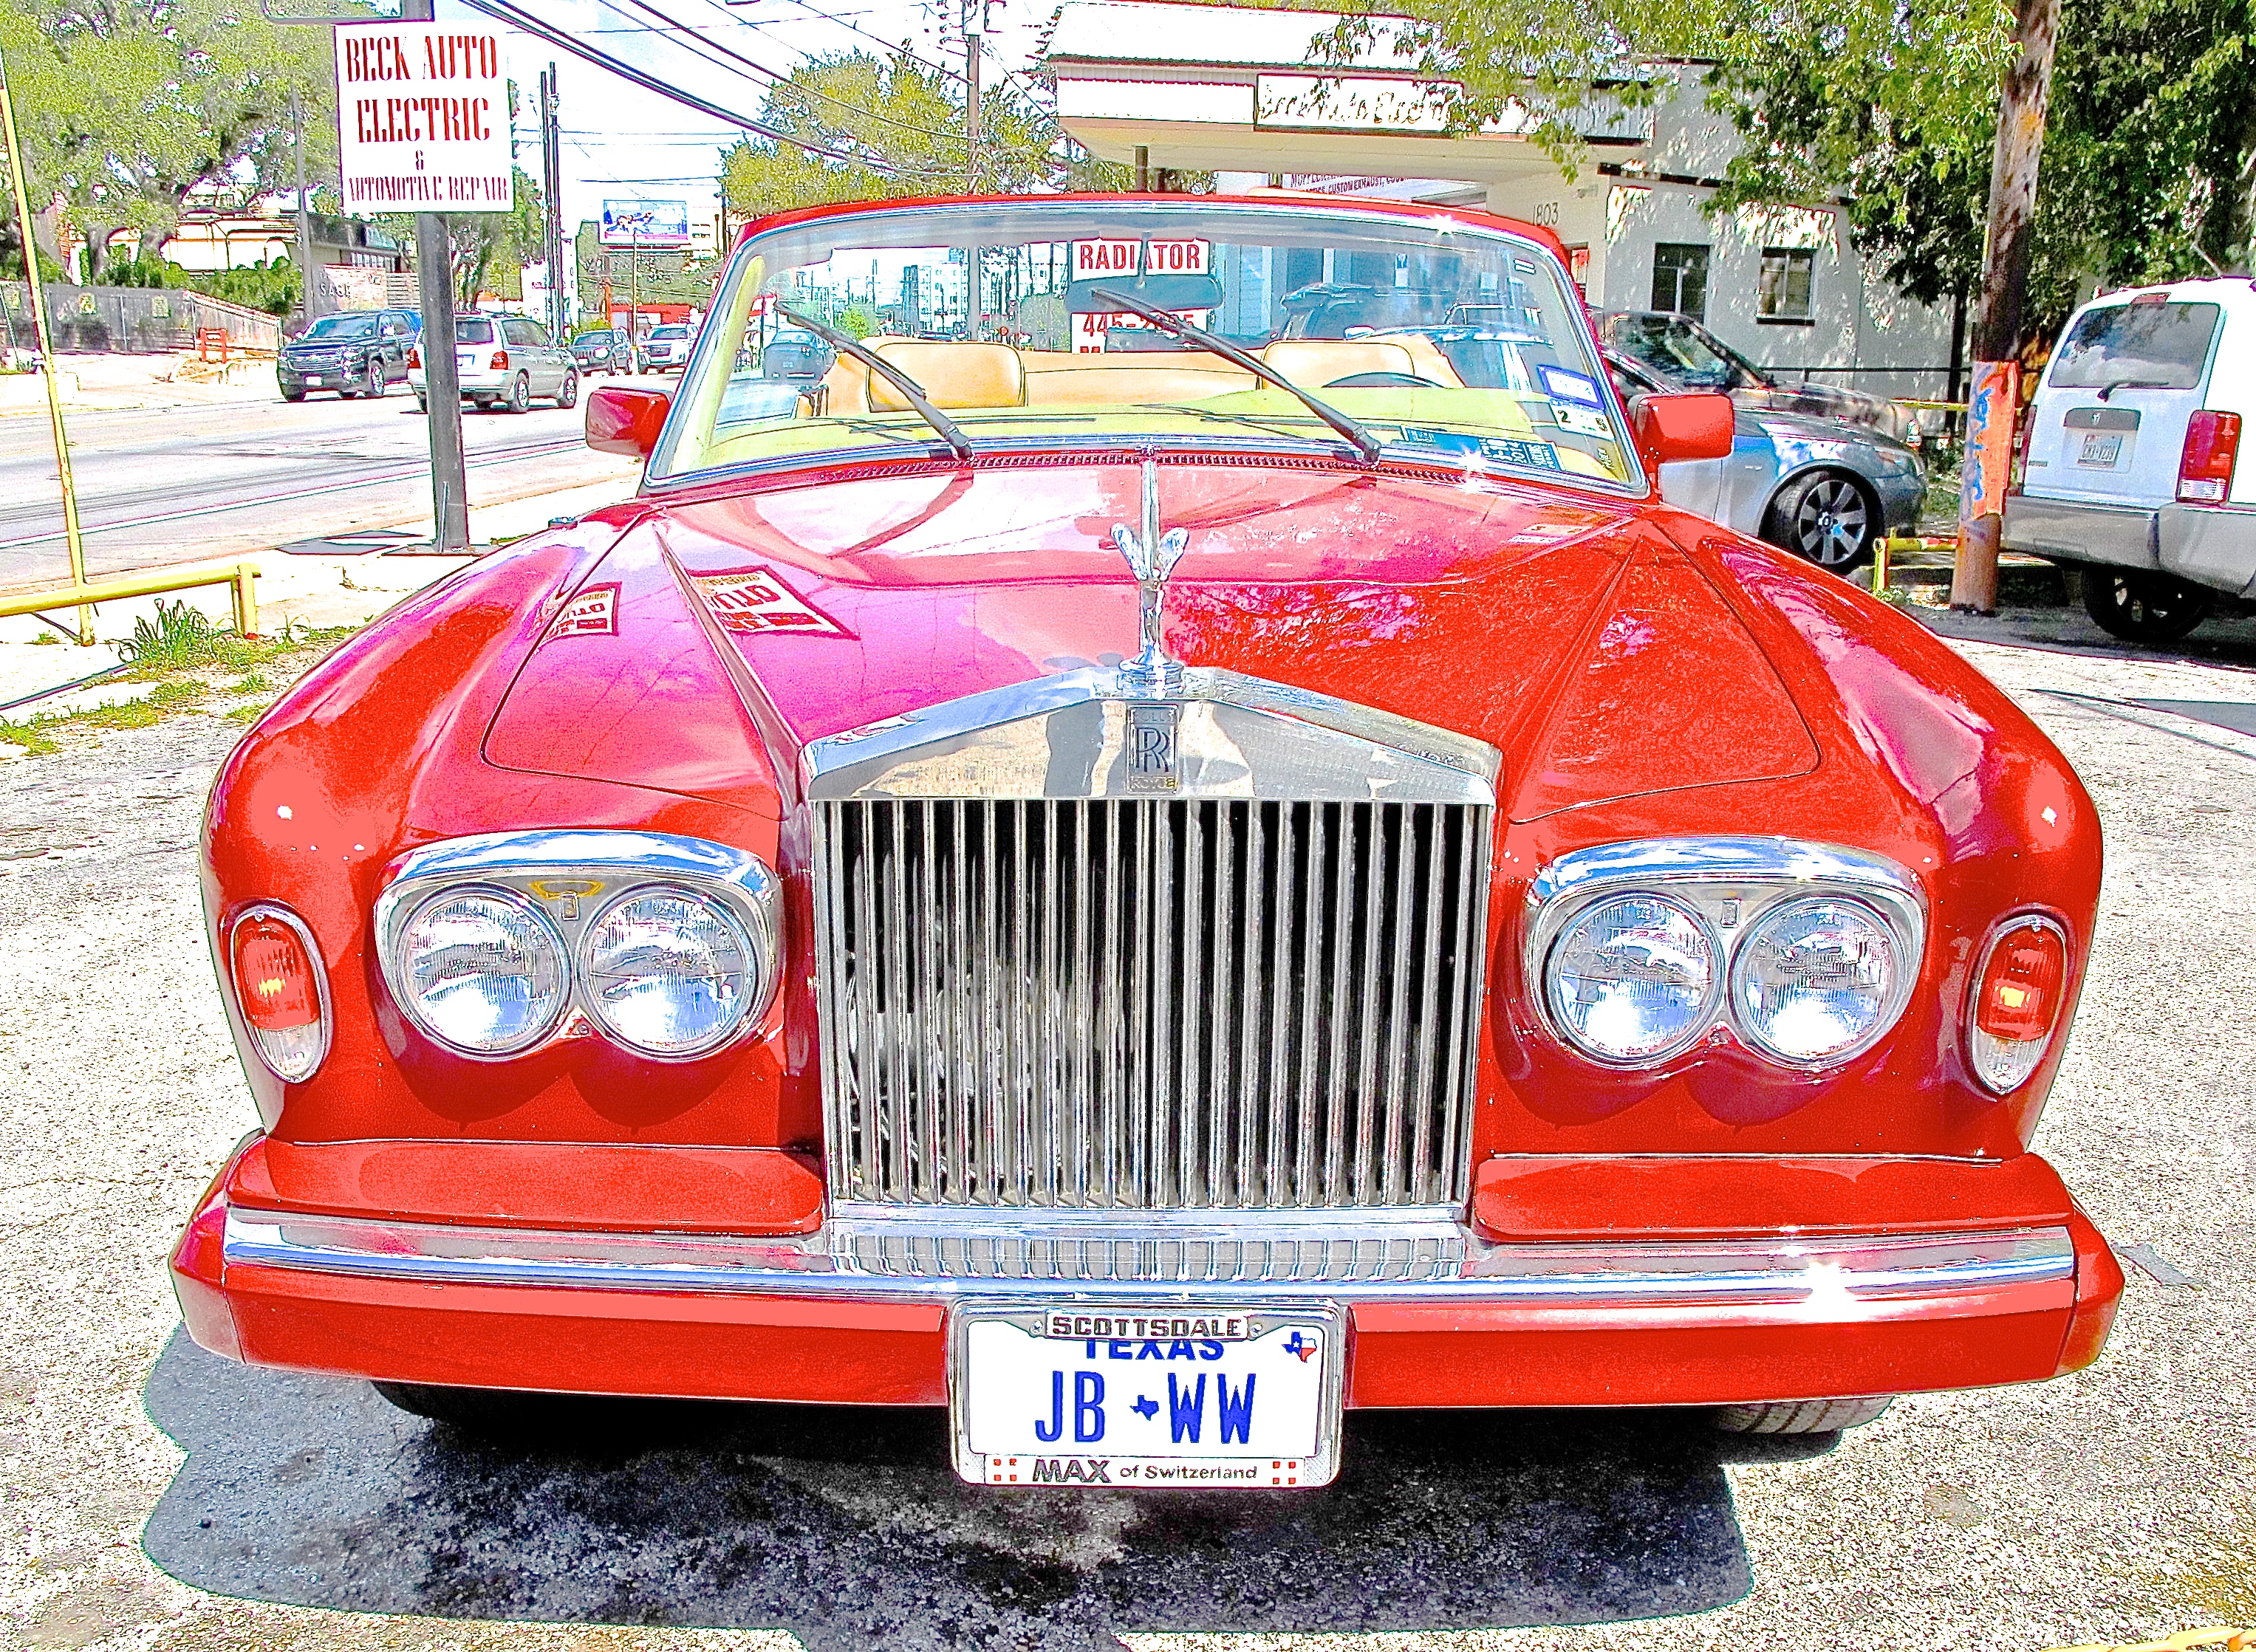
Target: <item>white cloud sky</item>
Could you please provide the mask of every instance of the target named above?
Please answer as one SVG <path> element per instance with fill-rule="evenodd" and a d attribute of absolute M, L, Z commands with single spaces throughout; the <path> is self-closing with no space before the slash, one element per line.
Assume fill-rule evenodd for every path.
<path fill-rule="evenodd" d="M 956 0 L 649 0 L 685 29 L 672 33 L 628 0 L 516 0 L 523 10 L 570 35 L 716 104 L 758 116 L 765 102 L 760 76 L 699 50 L 699 40 L 711 42 L 782 74 L 806 57 L 860 47 L 878 51 L 906 40 L 918 55 L 961 70 L 961 11 Z M 511 31 L 508 37 L 509 71 L 527 99 L 520 121 L 520 164 L 538 175 L 538 129 L 530 102 L 540 72 L 553 60 L 558 71 L 562 139 L 564 221 L 568 238 L 583 220 L 596 219 L 604 199 L 681 199 L 694 221 L 710 222 L 719 209 L 716 179 L 720 155 L 741 134 L 736 130 L 564 53 L 535 36 Z M 990 76 L 1025 67 L 1056 0 L 1004 0 L 990 9 L 992 27 L 982 60 Z M 438 0 L 439 20 L 492 26 L 491 20 L 451 0 Z"/>

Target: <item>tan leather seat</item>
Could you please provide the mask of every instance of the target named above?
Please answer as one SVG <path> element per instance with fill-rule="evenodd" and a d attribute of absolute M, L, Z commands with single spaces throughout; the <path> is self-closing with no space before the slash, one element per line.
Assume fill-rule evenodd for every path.
<path fill-rule="evenodd" d="M 1262 351 L 1262 361 L 1299 385 L 1314 388 L 1367 374 L 1385 373 L 1422 378 L 1444 386 L 1461 389 L 1461 381 L 1430 340 L 1397 336 L 1343 340 L 1286 340 L 1271 343 Z"/>
<path fill-rule="evenodd" d="M 1149 404 L 1200 400 L 1253 389 L 1256 380 L 1221 357 L 1203 352 L 1025 352 L 1021 354 L 1027 377 L 1027 404 L 1033 406 L 1080 407 Z"/>
<path fill-rule="evenodd" d="M 876 345 L 878 353 L 918 384 L 933 405 L 942 410 L 1023 406 L 1026 400 L 1026 376 L 1017 351 L 1007 345 L 979 342 L 896 341 Z M 907 411 L 909 404 L 891 383 L 879 376 L 869 381 L 869 404 L 872 411 Z"/>

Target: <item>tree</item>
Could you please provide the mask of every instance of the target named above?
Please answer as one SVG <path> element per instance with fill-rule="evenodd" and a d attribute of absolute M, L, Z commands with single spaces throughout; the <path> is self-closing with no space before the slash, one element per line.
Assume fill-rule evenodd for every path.
<path fill-rule="evenodd" d="M 10 0 L 0 12 L 0 51 L 5 52 L 34 200 L 59 193 L 92 244 L 90 262 L 98 268 L 116 234 L 137 230 L 152 253 L 171 236 L 188 192 L 208 183 L 241 182 L 254 191 L 282 183 L 292 172 L 290 96 L 294 88 L 304 107 L 309 158 L 328 153 L 335 102 L 328 31 L 271 24 L 240 0 Z"/>
<path fill-rule="evenodd" d="M 1670 82 L 1651 67 L 1674 59 L 1703 62 L 1709 101 L 1742 139 L 1710 210 L 1770 204 L 1838 204 L 1855 246 L 1895 285 L 1925 302 L 1949 302 L 1970 292 L 1981 261 L 2000 76 L 2013 51 L 2011 12 L 1996 0 L 1387 0 L 1382 10 L 1408 16 L 1409 25 L 1385 36 L 1370 17 L 1345 18 L 1322 53 L 1336 61 L 1375 46 L 1463 87 L 1447 112 L 1456 130 L 1502 117 L 1518 123 L 1572 171 L 1588 160 L 1582 134 L 1596 105 L 1647 102 Z M 2037 207 L 2027 335 L 2050 335 L 2094 279 L 2113 285 L 2248 269 L 2256 262 L 2256 26 L 2250 0 L 2064 0 Z"/>
<path fill-rule="evenodd" d="M 2250 268 L 2256 234 L 2256 70 L 2248 0 L 2064 0 L 2038 197 L 2026 337 L 2053 334 L 2092 282 L 2117 285 Z M 2003 22 L 1979 7 L 1935 14 L 1915 3 L 1906 14 L 1911 60 L 1925 66 L 1910 86 L 1893 85 L 1876 60 L 1820 25 L 1769 37 L 1767 55 L 1726 63 L 1714 75 L 1715 98 L 1747 140 L 1716 204 L 1842 197 L 1858 250 L 1879 258 L 1889 280 L 1928 302 L 1968 293 L 1981 259 L 1999 71 L 2010 49 Z"/>
<path fill-rule="evenodd" d="M 777 130 L 851 158 L 833 159 L 774 139 L 750 137 L 723 154 L 720 186 L 732 213 L 744 217 L 832 202 L 972 191 L 1015 192 L 1063 186 L 1107 186 L 1085 155 L 1066 144 L 1047 112 L 1007 81 L 983 88 L 978 176 L 973 178 L 964 134 L 962 87 L 944 72 L 902 53 L 890 60 L 856 52 L 810 60 L 770 89 L 759 118 Z"/>

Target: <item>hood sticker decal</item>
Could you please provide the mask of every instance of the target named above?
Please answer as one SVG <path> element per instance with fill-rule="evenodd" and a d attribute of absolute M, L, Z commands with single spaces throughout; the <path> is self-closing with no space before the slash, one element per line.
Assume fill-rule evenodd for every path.
<path fill-rule="evenodd" d="M 826 614 L 804 601 L 771 569 L 762 565 L 688 577 L 722 629 L 740 636 L 793 634 L 848 637 L 853 634 Z"/>

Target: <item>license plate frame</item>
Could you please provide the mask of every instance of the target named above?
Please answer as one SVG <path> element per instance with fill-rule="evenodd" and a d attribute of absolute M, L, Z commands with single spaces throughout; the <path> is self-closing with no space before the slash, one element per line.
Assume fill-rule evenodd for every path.
<path fill-rule="evenodd" d="M 1347 1350 L 1347 1312 L 1340 1303 L 1103 1304 L 1017 1301 L 959 1304 L 950 1311 L 946 1343 L 952 1463 L 961 1479 L 976 1485 L 1140 1490 L 1287 1489 L 1327 1485 L 1338 1474 Z M 995 1365 L 1045 1350 L 1051 1360 L 1059 1436 L 1054 1450 L 998 1427 L 995 1407 L 1026 1396 L 1025 1371 L 1005 1377 Z M 1221 1417 L 1223 1378 L 1252 1377 L 1277 1370 L 1286 1422 L 1273 1428 L 1251 1388 L 1239 1388 L 1238 1439 L 1229 1442 Z M 1087 1396 L 1079 1372 L 1128 1374 L 1137 1368 L 1137 1399 L 1099 1386 L 1097 1438 L 1076 1441 L 1081 1418 L 1068 1432 L 1064 1413 Z M 1075 1331 L 1103 1328 L 1226 1329 L 1235 1320 L 1239 1333 L 1221 1338 L 1059 1335 L 1055 1323 L 1061 1316 Z M 1178 1445 L 1175 1410 L 1196 1392 L 1200 1450 L 1132 1450 L 1139 1443 Z M 1000 1324 L 1017 1332 L 1021 1343 L 1015 1346 L 983 1328 Z M 1294 1332 L 1316 1346 L 1305 1354 L 1291 1346 Z M 1281 1442 L 1307 1449 L 1250 1451 Z M 1198 1379 L 1216 1378 L 1211 1403 Z M 1163 1380 L 1170 1367 L 1179 1375 L 1173 1389 Z M 982 1401 L 992 1381 L 995 1404 Z M 1217 1342 L 1226 1352 L 1207 1357 Z"/>
<path fill-rule="evenodd" d="M 2129 432 L 2116 431 L 2090 431 L 2083 434 L 2082 446 L 2076 462 L 2079 467 L 2099 469 L 2117 469 L 2123 464 L 2131 439 Z"/>

